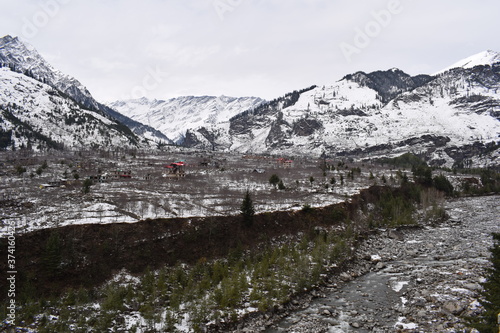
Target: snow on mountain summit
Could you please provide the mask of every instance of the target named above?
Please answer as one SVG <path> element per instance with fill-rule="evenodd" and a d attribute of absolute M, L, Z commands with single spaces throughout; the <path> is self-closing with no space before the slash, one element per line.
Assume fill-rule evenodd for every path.
<path fill-rule="evenodd" d="M 396 68 L 368 73 L 360 71 L 345 76 L 331 85 L 313 86 L 267 101 L 254 97 L 204 96 L 185 96 L 164 100 L 152 100 L 145 98 L 113 102 L 106 106 L 98 103 L 78 81 L 56 70 L 38 54 L 34 48 L 11 36 L 0 39 L 0 83 L 0 110 L 6 120 L 0 128 L 0 136 L 8 137 L 10 146 L 15 147 L 38 144 L 71 147 L 84 146 L 89 136 L 86 129 L 91 125 L 96 141 L 99 145 L 127 144 L 131 141 L 138 142 L 134 134 L 146 139 L 145 144 L 176 143 L 189 148 L 258 153 L 298 155 L 322 154 L 344 156 L 348 154 L 372 157 L 377 154 L 381 156 L 411 151 L 426 155 L 436 165 L 452 166 L 480 152 L 480 147 L 495 146 L 500 135 L 500 53 L 492 51 L 484 51 L 455 63 L 434 76 L 425 75 L 412 76 Z M 127 128 L 113 122 L 115 118 L 134 132 L 109 135 L 110 129 Z M 33 141 L 35 134 L 44 139 Z M 57 127 L 55 123 L 67 125 Z"/>
<path fill-rule="evenodd" d="M 38 80 L 48 84 L 70 96 L 78 102 L 87 107 L 98 109 L 98 104 L 93 98 L 89 91 L 79 81 L 74 78 L 64 74 L 57 70 L 40 55 L 34 47 L 25 42 L 21 41 L 18 37 L 14 37 L 7 35 L 0 39 L 0 63 L 10 66 L 16 71 L 22 73 L 27 73 Z"/>
<path fill-rule="evenodd" d="M 205 126 L 214 126 L 224 122 L 228 122 L 230 118 L 241 112 L 254 108 L 265 101 L 255 97 L 240 97 L 240 98 L 224 96 L 184 96 L 165 100 L 150 100 L 144 97 L 139 99 L 114 102 L 108 105 L 121 113 L 135 120 L 151 126 L 157 129 L 177 143 L 182 142 L 188 129 L 193 129 Z"/>
<path fill-rule="evenodd" d="M 134 133 L 152 143 L 159 141 L 170 142 L 168 138 L 158 131 L 141 123 L 135 121 L 98 102 L 94 98 L 84 85 L 75 78 L 65 74 L 55 68 L 41 56 L 34 47 L 18 38 L 8 35 L 0 38 L 0 67 L 8 67 L 12 70 L 19 73 L 24 74 L 42 83 L 47 84 L 68 96 L 86 108 L 92 110 L 96 110 L 114 119 L 130 128 Z"/>
<path fill-rule="evenodd" d="M 434 74 L 436 75 L 441 74 L 445 72 L 454 68 L 460 68 L 469 69 L 481 65 L 492 65 L 496 63 L 500 62 L 500 53 L 491 50 L 487 50 L 476 54 L 461 60 L 450 66 Z"/>
<path fill-rule="evenodd" d="M 28 76 L 4 67 L 0 69 L 0 139 L 0 149 L 32 148 L 36 150 L 72 148 L 91 148 L 116 146 L 125 147 L 137 147 L 137 138 L 130 130 L 98 111 L 86 109 L 73 100 L 51 86 L 36 80 Z"/>
<path fill-rule="evenodd" d="M 397 69 L 369 73 L 359 72 L 346 76 L 332 85 L 316 86 L 289 94 L 232 118 L 228 127 L 220 128 L 216 131 L 210 128 L 191 132 L 185 144 L 193 147 L 207 149 L 213 147 L 244 153 L 263 153 L 287 155 L 326 154 L 330 156 L 346 156 L 350 154 L 369 157 L 416 152 L 424 155 L 436 165 L 450 166 L 474 155 L 473 150 L 496 141 L 500 136 L 500 104 L 498 92 L 500 88 L 500 66 L 484 66 L 477 68 L 460 68 L 435 77 L 426 75 L 411 76 Z"/>

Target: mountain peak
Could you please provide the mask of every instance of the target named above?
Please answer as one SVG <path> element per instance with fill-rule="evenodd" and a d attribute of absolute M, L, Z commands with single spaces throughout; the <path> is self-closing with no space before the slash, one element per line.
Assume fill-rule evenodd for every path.
<path fill-rule="evenodd" d="M 17 39 L 17 37 L 13 37 L 9 35 L 7 35 L 5 36 L 0 38 L 0 47 L 12 41 L 13 40 Z"/>
<path fill-rule="evenodd" d="M 388 70 L 381 70 L 369 73 L 361 72 L 345 76 L 344 80 L 354 81 L 362 86 L 368 87 L 376 91 L 380 95 L 382 103 L 386 103 L 402 92 L 412 90 L 426 83 L 430 80 L 430 77 L 425 75 L 421 76 L 413 77 L 397 68 L 392 68 Z"/>
<path fill-rule="evenodd" d="M 5 48 L 15 50 L 20 50 L 24 49 L 31 52 L 38 54 L 37 50 L 32 45 L 16 36 L 14 37 L 10 35 L 7 35 L 1 38 L 0 39 L 0 48 Z"/>
<path fill-rule="evenodd" d="M 491 65 L 495 63 L 500 62 L 500 53 L 495 51 L 490 50 L 486 50 L 461 60 L 450 66 L 434 74 L 435 75 L 441 74 L 449 70 L 456 68 L 462 68 L 467 69 L 472 68 L 476 66 L 483 65 Z"/>
<path fill-rule="evenodd" d="M 33 46 L 19 38 L 8 35 L 0 39 L 0 63 L 11 66 L 16 72 L 23 73 L 29 71 L 33 77 L 42 82 L 46 83 L 68 95 L 86 107 L 94 109 L 98 109 L 97 101 L 95 101 L 88 90 L 78 81 L 74 78 L 64 74 L 53 68 L 51 64 L 44 59 Z"/>

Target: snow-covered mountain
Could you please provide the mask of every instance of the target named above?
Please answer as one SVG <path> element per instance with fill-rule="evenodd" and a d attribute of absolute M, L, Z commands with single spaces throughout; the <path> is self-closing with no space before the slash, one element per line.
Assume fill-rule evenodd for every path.
<path fill-rule="evenodd" d="M 41 82 L 49 85 L 71 98 L 89 110 L 100 111 L 123 123 L 133 130 L 139 136 L 156 141 L 162 141 L 167 142 L 170 140 L 159 132 L 152 128 L 132 120 L 120 114 L 108 107 L 96 101 L 88 90 L 76 79 L 61 72 L 52 67 L 37 51 L 34 47 L 16 37 L 6 36 L 0 39 L 0 64 L 4 67 L 8 67 L 12 70 L 29 76 Z"/>
<path fill-rule="evenodd" d="M 37 51 L 34 47 L 25 42 L 23 42 L 17 37 L 13 37 L 8 35 L 0 39 L 0 62 L 4 66 L 8 66 L 13 70 L 30 76 L 51 86 L 71 97 L 76 101 L 88 108 L 98 109 L 98 105 L 88 90 L 77 80 L 53 68 Z"/>
<path fill-rule="evenodd" d="M 426 75 L 411 76 L 398 69 L 368 73 L 360 72 L 349 75 L 330 85 L 308 87 L 268 102 L 256 97 L 237 98 L 224 96 L 180 97 L 167 100 L 140 99 L 115 102 L 107 106 L 98 103 L 80 82 L 54 69 L 33 48 L 16 38 L 7 36 L 0 40 L 0 91 L 1 123 L 0 142 L 4 148 L 14 142 L 14 146 L 39 144 L 49 146 L 62 142 L 69 147 L 85 144 L 85 137 L 75 133 L 90 131 L 89 137 L 98 145 L 111 145 L 137 142 L 139 138 L 113 119 L 120 121 L 141 136 L 155 141 L 172 142 L 195 148 L 254 153 L 317 155 L 371 157 L 399 154 L 410 151 L 424 156 L 434 164 L 450 166 L 468 159 L 483 165 L 489 164 L 500 165 L 500 53 L 486 51 L 458 62 L 432 76 Z"/>
<path fill-rule="evenodd" d="M 184 143 L 186 136 L 186 132 L 203 127 L 213 128 L 223 127 L 227 124 L 230 118 L 246 110 L 255 108 L 264 102 L 261 98 L 253 97 L 242 97 L 238 98 L 225 96 L 201 96 L 197 97 L 193 96 L 184 96 L 167 100 L 150 100 L 146 98 L 112 102 L 109 106 L 130 118 L 137 121 L 151 126 L 157 129 L 177 143 Z"/>
<path fill-rule="evenodd" d="M 477 66 L 484 65 L 492 65 L 500 62 L 500 53 L 491 50 L 487 50 L 461 60 L 450 66 L 434 74 L 438 75 L 452 69 L 457 68 L 469 69 Z"/>
<path fill-rule="evenodd" d="M 221 127 L 215 131 L 205 128 L 190 132 L 188 143 L 195 147 L 217 147 L 221 149 L 252 153 L 297 154 L 311 154 L 346 155 L 355 153 L 359 156 L 369 156 L 397 154 L 410 151 L 424 155 L 436 165 L 449 165 L 499 146 L 495 143 L 500 137 L 500 63 L 492 63 L 498 56 L 491 55 L 474 61 L 478 66 L 470 67 L 471 61 L 460 62 L 463 66 L 444 71 L 436 76 L 423 75 L 412 77 L 396 69 L 367 73 L 359 72 L 345 77 L 332 85 L 313 87 L 292 93 L 232 118 L 228 127 Z"/>
<path fill-rule="evenodd" d="M 15 72 L 4 66 L 0 71 L 0 149 L 8 149 L 31 148 L 37 150 L 45 149 L 115 147 L 136 147 L 138 138 L 127 127 L 111 118 L 102 112 L 85 108 L 68 96 L 49 85 L 38 81 L 26 75 Z"/>

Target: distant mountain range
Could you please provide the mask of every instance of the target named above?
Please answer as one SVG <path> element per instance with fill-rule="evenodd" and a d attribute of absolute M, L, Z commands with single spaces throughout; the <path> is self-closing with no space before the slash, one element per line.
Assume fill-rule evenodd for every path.
<path fill-rule="evenodd" d="M 421 155 L 435 165 L 444 166 L 460 165 L 465 160 L 478 166 L 498 165 L 500 161 L 499 147 L 500 143 L 500 71 L 499 54 L 488 51 L 468 58 L 452 68 L 445 70 L 434 76 L 422 75 L 412 77 L 397 69 L 367 73 L 360 72 L 350 75 L 331 85 L 310 88 L 264 104 L 255 109 L 232 118 L 227 131 L 219 129 L 216 133 L 205 127 L 191 132 L 189 144 L 194 147 L 219 147 L 229 150 L 248 153 L 299 154 L 309 154 L 337 156 L 353 155 L 366 158 L 412 152 Z"/>
<path fill-rule="evenodd" d="M 451 166 L 469 160 L 477 165 L 497 165 L 500 157 L 497 141 L 500 134 L 500 102 L 499 98 L 500 78 L 500 54 L 492 51 L 486 51 L 458 62 L 434 75 L 410 76 L 397 68 L 369 73 L 359 72 L 348 75 L 332 85 L 310 87 L 267 102 L 257 99 L 244 99 L 253 106 L 232 109 L 228 112 L 217 112 L 217 97 L 183 97 L 166 101 L 153 101 L 145 99 L 115 102 L 109 105 L 132 118 L 141 121 L 166 133 L 175 133 L 174 141 L 188 147 L 202 149 L 289 155 L 313 154 L 317 155 L 370 157 L 400 154 L 411 151 L 424 157 L 436 165 Z"/>
<path fill-rule="evenodd" d="M 454 68 L 436 76 L 423 76 L 412 77 L 396 69 L 365 74 L 361 72 L 346 76 L 335 84 L 304 90 L 284 107 L 281 99 L 266 104 L 232 119 L 228 131 L 215 135 L 206 129 L 193 132 L 192 146 L 204 145 L 210 136 L 216 141 L 210 145 L 243 152 L 260 152 L 288 154 L 298 154 L 309 153 L 335 155 L 354 153 L 360 155 L 389 154 L 410 151 L 424 154 L 438 165 L 449 164 L 456 160 L 452 152 L 454 148 L 499 140 L 500 130 L 500 103 L 499 99 L 500 83 L 500 63 L 477 65 L 472 68 Z M 291 99 L 292 95 L 283 99 Z"/>
<path fill-rule="evenodd" d="M 486 51 L 463 60 L 433 75 L 411 76 L 398 69 L 368 73 L 357 72 L 329 85 L 308 87 L 267 102 L 257 97 L 187 96 L 164 100 L 139 99 L 114 102 L 106 105 L 97 102 L 80 82 L 54 69 L 30 46 L 13 37 L 7 36 L 0 39 L 0 81 L 0 147 L 9 149 L 22 146 L 69 147 L 109 145 L 152 146 L 159 143 L 173 143 L 190 148 L 255 153 L 290 155 L 354 156 L 360 158 L 394 155 L 410 151 L 422 156 L 435 165 L 450 166 L 466 162 L 480 166 L 499 165 L 500 105 L 500 53 Z M 52 128 L 50 124 L 58 122 L 59 128 Z"/>
<path fill-rule="evenodd" d="M 166 135 L 176 143 L 181 144 L 185 142 L 187 130 L 202 127 L 210 128 L 215 130 L 228 124 L 230 118 L 242 112 L 256 107 L 265 102 L 263 99 L 255 97 L 243 97 L 239 98 L 223 96 L 203 96 L 199 97 L 191 96 L 185 96 L 166 100 L 150 100 L 145 98 L 123 101 L 117 101 L 110 104 L 108 106 L 136 121 L 152 126 Z"/>

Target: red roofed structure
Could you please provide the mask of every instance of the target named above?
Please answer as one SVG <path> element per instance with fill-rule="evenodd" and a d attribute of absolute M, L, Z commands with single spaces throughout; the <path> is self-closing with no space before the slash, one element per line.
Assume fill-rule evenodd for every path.
<path fill-rule="evenodd" d="M 278 158 L 277 161 L 279 167 L 288 168 L 294 167 L 293 166 L 294 161 L 292 160 L 287 159 L 283 158 Z"/>
<path fill-rule="evenodd" d="M 171 178 L 176 178 L 185 177 L 185 169 L 186 163 L 183 161 L 177 161 L 165 166 L 165 170 L 166 168 L 168 173 L 164 174 L 164 177 Z"/>

